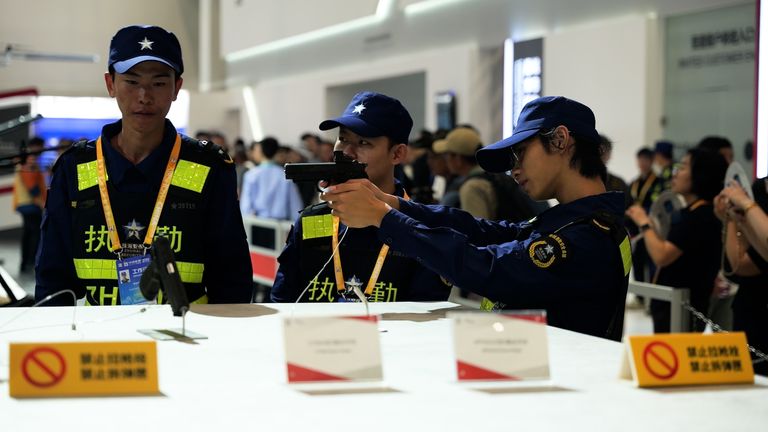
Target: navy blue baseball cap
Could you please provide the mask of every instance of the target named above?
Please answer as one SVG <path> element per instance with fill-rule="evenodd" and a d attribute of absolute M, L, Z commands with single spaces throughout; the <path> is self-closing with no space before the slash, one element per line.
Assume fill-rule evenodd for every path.
<path fill-rule="evenodd" d="M 598 144 L 600 139 L 595 127 L 595 116 L 591 109 L 585 105 L 573 100 L 560 96 L 541 97 L 531 101 L 524 106 L 511 136 L 477 151 L 476 158 L 480 166 L 485 170 L 491 172 L 503 172 L 511 169 L 511 159 L 507 154 L 512 147 L 534 136 L 540 131 L 547 131 L 561 125 L 565 126 L 572 134 Z"/>
<path fill-rule="evenodd" d="M 318 127 L 322 130 L 327 130 L 339 127 L 344 127 L 361 136 L 370 138 L 386 136 L 398 143 L 403 143 L 407 144 L 413 124 L 411 116 L 399 100 L 385 95 L 373 92 L 360 92 L 354 96 L 340 117 L 323 121 Z"/>
<path fill-rule="evenodd" d="M 122 28 L 113 36 L 110 45 L 108 67 L 113 67 L 116 72 L 124 73 L 137 64 L 146 61 L 156 61 L 166 64 L 175 70 L 178 75 L 182 74 L 184 69 L 180 44 L 176 36 L 172 33 L 158 26 L 143 26 L 135 25 Z"/>

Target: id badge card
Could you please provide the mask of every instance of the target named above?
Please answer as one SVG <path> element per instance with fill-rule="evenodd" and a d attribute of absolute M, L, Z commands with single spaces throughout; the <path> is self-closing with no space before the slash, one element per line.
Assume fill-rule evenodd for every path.
<path fill-rule="evenodd" d="M 122 305 L 149 304 L 156 303 L 147 299 L 142 294 L 140 288 L 140 280 L 143 273 L 148 266 L 151 260 L 151 255 L 146 254 L 132 257 L 116 261 L 116 265 L 120 298 Z"/>

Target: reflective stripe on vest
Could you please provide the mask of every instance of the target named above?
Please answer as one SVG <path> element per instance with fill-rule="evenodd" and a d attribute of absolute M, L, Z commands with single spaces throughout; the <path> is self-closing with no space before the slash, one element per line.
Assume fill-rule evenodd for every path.
<path fill-rule="evenodd" d="M 93 280 L 97 279 L 108 280 L 117 280 L 116 261 L 109 259 L 73 259 L 78 279 L 85 280 Z M 187 283 L 201 283 L 204 271 L 204 263 L 185 262 L 177 261 L 177 268 L 182 282 Z"/>
<path fill-rule="evenodd" d="M 619 246 L 624 267 L 624 275 L 628 276 L 630 271 L 632 267 L 632 258 L 631 247 L 629 237 L 625 237 Z"/>
<path fill-rule="evenodd" d="M 189 283 L 201 283 L 203 278 L 204 264 L 202 263 L 185 262 L 177 261 L 176 263 L 178 272 L 179 272 L 182 282 Z"/>
<path fill-rule="evenodd" d="M 172 185 L 200 193 L 205 183 L 207 176 L 210 171 L 210 167 L 200 164 L 184 160 L 179 160 L 171 182 Z M 78 190 L 81 191 L 97 185 L 98 183 L 97 161 L 77 164 Z"/>
<path fill-rule="evenodd" d="M 199 193 L 201 192 L 210 169 L 210 167 L 200 164 L 184 160 L 180 160 L 177 165 L 171 183 L 172 185 L 193 191 Z"/>
<path fill-rule="evenodd" d="M 98 183 L 98 174 L 97 163 L 95 160 L 90 162 L 78 164 L 76 168 L 77 169 L 78 187 L 78 191 L 81 191 L 97 185 Z"/>
<path fill-rule="evenodd" d="M 492 301 L 487 298 L 483 297 L 480 304 L 480 310 L 489 311 L 493 311 L 496 307 L 496 303 Z"/>

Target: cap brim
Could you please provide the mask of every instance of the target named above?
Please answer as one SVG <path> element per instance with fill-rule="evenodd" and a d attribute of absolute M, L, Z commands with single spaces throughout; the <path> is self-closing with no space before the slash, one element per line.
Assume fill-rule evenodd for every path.
<path fill-rule="evenodd" d="M 142 62 L 147 61 L 156 61 L 167 65 L 173 69 L 178 73 L 180 73 L 179 67 L 168 61 L 158 57 L 152 56 L 141 56 L 119 62 L 115 62 L 112 66 L 116 72 L 121 74 L 125 73 L 130 69 L 136 65 Z"/>
<path fill-rule="evenodd" d="M 373 126 L 367 123 L 357 116 L 343 116 L 321 122 L 318 129 L 325 131 L 338 127 L 344 127 L 350 130 L 356 134 L 368 138 L 373 138 L 386 135 L 385 133 Z"/>
<path fill-rule="evenodd" d="M 511 169 L 511 159 L 506 155 L 511 147 L 524 141 L 535 135 L 539 129 L 531 129 L 518 132 L 507 138 L 478 150 L 475 155 L 478 163 L 485 171 L 492 172 L 504 172 Z"/>

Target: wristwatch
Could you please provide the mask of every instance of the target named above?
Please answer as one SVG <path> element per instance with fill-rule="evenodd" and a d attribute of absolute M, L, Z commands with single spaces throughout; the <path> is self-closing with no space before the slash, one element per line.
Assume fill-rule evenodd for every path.
<path fill-rule="evenodd" d="M 651 224 L 647 223 L 645 223 L 639 227 L 640 231 L 640 232 L 644 232 L 647 230 L 652 228 Z"/>

